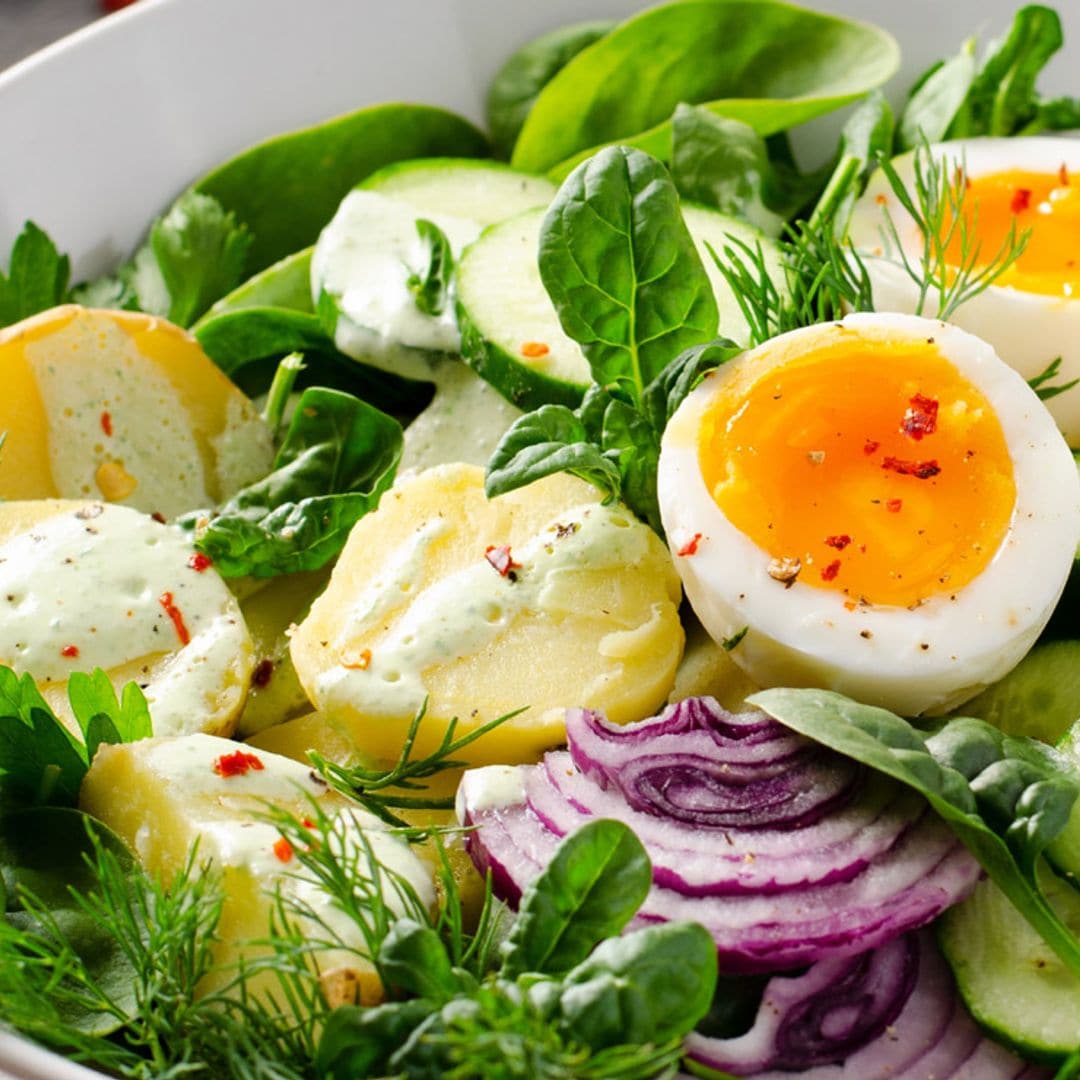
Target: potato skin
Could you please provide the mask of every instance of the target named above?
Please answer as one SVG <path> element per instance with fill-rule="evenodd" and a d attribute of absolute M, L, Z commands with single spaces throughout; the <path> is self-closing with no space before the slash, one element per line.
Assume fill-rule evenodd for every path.
<path fill-rule="evenodd" d="M 427 470 L 387 492 L 378 510 L 356 524 L 327 588 L 292 638 L 292 656 L 300 680 L 316 708 L 348 733 L 362 754 L 389 760 L 397 757 L 412 717 L 426 696 L 426 710 L 415 748 L 419 755 L 433 750 L 455 717 L 458 735 L 519 708 L 527 710 L 468 747 L 461 756 L 471 763 L 530 761 L 564 739 L 563 710 L 580 706 L 602 709 L 618 723 L 642 718 L 662 704 L 670 690 L 685 638 L 678 618 L 679 584 L 666 549 L 653 532 L 620 507 L 601 507 L 597 490 L 575 478 L 559 474 L 490 501 L 484 495 L 482 470 L 473 466 L 449 465 Z M 387 654 L 419 657 L 415 665 L 390 673 L 421 690 L 410 699 L 391 684 L 350 697 L 340 685 L 366 687 L 368 663 L 374 669 Z M 562 543 L 580 547 L 556 566 L 544 561 Z M 461 596 L 462 606 L 481 613 L 455 619 L 447 595 Z M 590 548 L 585 534 L 594 526 L 608 529 Z M 419 639 L 411 651 L 399 648 L 402 635 Z"/>

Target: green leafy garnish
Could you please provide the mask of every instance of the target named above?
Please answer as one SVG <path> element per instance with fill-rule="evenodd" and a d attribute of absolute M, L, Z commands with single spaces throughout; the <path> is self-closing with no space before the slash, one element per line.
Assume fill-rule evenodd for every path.
<path fill-rule="evenodd" d="M 91 674 L 73 673 L 68 684 L 69 700 L 84 741 L 77 740 L 41 696 L 30 673 L 20 677 L 9 668 L 0 666 L 0 806 L 73 806 L 77 801 L 80 784 L 98 747 L 103 743 L 129 742 L 152 735 L 150 716 L 143 693 L 134 682 L 126 685 L 119 699 L 107 675 L 98 669 Z"/>
<path fill-rule="evenodd" d="M 1033 389 L 1040 400 L 1047 401 L 1071 389 L 1080 383 L 1080 377 L 1065 383 L 1055 383 L 1051 381 L 1058 376 L 1063 358 L 1059 356 L 1050 362 L 1044 370 L 1037 375 L 1027 380 L 1029 386 Z"/>
<path fill-rule="evenodd" d="M 407 278 L 407 286 L 419 311 L 430 316 L 440 315 L 447 305 L 454 262 L 449 241 L 440 228 L 428 219 L 418 218 L 416 222 L 417 233 L 427 250 L 427 264 L 421 269 L 413 270 Z"/>
<path fill-rule="evenodd" d="M 399 422 L 348 394 L 324 388 L 309 388 L 302 394 L 269 476 L 241 490 L 214 512 L 200 511 L 187 514 L 177 523 L 195 534 L 195 543 L 223 575 L 265 577 L 319 568 L 339 553 L 355 521 L 377 505 L 382 493 L 390 486 L 401 452 L 402 434 Z"/>
<path fill-rule="evenodd" d="M 1037 874 L 1040 858 L 1067 827 L 1074 804 L 1080 794 L 1080 780 L 1050 749 L 1031 739 L 1010 737 L 982 721 L 969 718 L 951 719 L 929 735 L 882 708 L 863 705 L 830 691 L 781 689 L 758 692 L 747 700 L 790 728 L 919 791 L 975 856 L 991 878 L 1075 976 L 1080 976 L 1080 942 L 1059 918 L 1042 893 Z"/>
<path fill-rule="evenodd" d="M 27 221 L 15 241 L 10 255 L 7 276 L 0 272 L 0 328 L 14 323 L 65 302 L 68 296 L 68 285 L 70 274 L 70 261 L 67 255 L 61 255 L 48 235 L 33 222 Z"/>
<path fill-rule="evenodd" d="M 1052 8 L 1033 4 L 1018 9 L 1006 38 L 991 43 L 981 64 L 976 63 L 974 38 L 965 42 L 957 56 L 933 66 L 917 82 L 901 118 L 898 135 L 901 149 L 917 147 L 924 139 L 932 142 L 977 136 L 1007 136 L 1073 128 L 1080 118 L 1080 98 L 1045 99 L 1037 92 L 1036 80 L 1047 63 L 1064 43 L 1060 17 Z"/>

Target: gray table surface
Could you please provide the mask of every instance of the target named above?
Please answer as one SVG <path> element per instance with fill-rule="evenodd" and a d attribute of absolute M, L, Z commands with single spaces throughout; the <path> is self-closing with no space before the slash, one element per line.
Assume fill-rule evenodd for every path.
<path fill-rule="evenodd" d="M 0 70 L 5 68 L 34 51 L 95 19 L 100 13 L 99 0 L 0 0 Z"/>

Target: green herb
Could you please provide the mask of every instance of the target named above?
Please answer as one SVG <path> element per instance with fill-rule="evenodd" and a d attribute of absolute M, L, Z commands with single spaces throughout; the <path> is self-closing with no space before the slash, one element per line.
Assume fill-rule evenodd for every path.
<path fill-rule="evenodd" d="M 426 712 L 426 703 L 412 718 L 398 760 L 384 770 L 361 765 L 346 766 L 335 763 L 314 752 L 308 755 L 322 775 L 344 793 L 357 800 L 365 808 L 393 826 L 408 828 L 408 823 L 393 813 L 393 809 L 453 809 L 454 797 L 443 798 L 402 793 L 426 791 L 425 781 L 442 772 L 466 767 L 470 762 L 457 756 L 468 746 L 522 712 L 518 710 L 493 719 L 460 736 L 456 735 L 458 723 L 456 718 L 451 719 L 437 747 L 426 757 L 417 759 L 412 756 L 415 742 Z"/>
<path fill-rule="evenodd" d="M 283 358 L 278 365 L 267 395 L 266 402 L 261 415 L 269 428 L 276 442 L 287 406 L 298 376 L 305 367 L 302 354 L 298 352 L 292 352 Z"/>
<path fill-rule="evenodd" d="M 722 3 L 697 1 L 666 4 L 629 18 L 570 60 L 542 89 L 521 130 L 511 163 L 537 173 L 558 165 L 560 178 L 570 171 L 579 156 L 609 142 L 628 143 L 663 159 L 670 153 L 671 115 L 680 102 L 705 106 L 714 113 L 748 123 L 763 136 L 782 131 L 854 101 L 892 76 L 900 54 L 891 36 L 876 28 L 788 6 L 737 0 Z M 798 65 L 777 63 L 778 55 L 798 55 Z"/>
<path fill-rule="evenodd" d="M 10 254 L 7 276 L 0 272 L 0 328 L 66 302 L 71 260 L 65 255 L 61 255 L 48 235 L 31 221 L 27 221 L 15 241 Z"/>
<path fill-rule="evenodd" d="M 780 689 L 760 692 L 747 700 L 790 728 L 918 790 L 977 858 L 990 877 L 1075 976 L 1080 976 L 1080 942 L 1059 918 L 1042 893 L 1037 874 L 1040 858 L 1065 831 L 1080 790 L 1079 778 L 1053 751 L 1034 740 L 1007 736 L 982 720 L 953 718 L 928 735 L 884 709 L 863 705 L 829 691 Z"/>
<path fill-rule="evenodd" d="M 417 234 L 427 249 L 427 265 L 421 270 L 415 270 L 408 275 L 407 286 L 413 296 L 417 309 L 424 314 L 436 317 L 443 312 L 448 302 L 450 282 L 454 267 L 454 261 L 449 241 L 440 228 L 428 219 L 418 218 L 416 222 Z"/>
<path fill-rule="evenodd" d="M 1033 389 L 1040 400 L 1047 401 L 1071 389 L 1080 382 L 1080 378 L 1064 383 L 1051 384 L 1051 380 L 1057 378 L 1062 362 L 1062 357 L 1059 356 L 1050 362 L 1042 372 L 1028 380 L 1028 385 Z"/>
<path fill-rule="evenodd" d="M 421 996 L 371 1009 L 342 1007 L 329 1018 L 318 1051 L 319 1076 L 327 1078 L 397 1075 L 413 1078 L 490 1075 L 502 1077 L 649 1077 L 666 1073 L 680 1057 L 679 1041 L 708 1010 L 716 980 L 716 947 L 707 932 L 694 924 L 670 924 L 618 937 L 651 883 L 651 867 L 643 847 L 626 825 L 612 821 L 593 821 L 563 841 L 550 864 L 523 893 L 517 923 L 502 948 L 503 964 L 470 971 L 457 964 L 435 927 L 421 918 L 396 923 L 383 938 L 376 964 L 389 984 Z"/>
<path fill-rule="evenodd" d="M 1006 38 L 991 43 L 981 64 L 975 62 L 975 41 L 969 38 L 955 57 L 935 65 L 918 80 L 902 116 L 899 129 L 899 148 L 915 148 L 924 140 L 932 142 L 976 136 L 1005 136 L 1074 128 L 1080 115 L 1080 98 L 1043 99 L 1037 91 L 1035 82 L 1045 65 L 1064 43 L 1060 18 L 1052 8 L 1030 4 L 1018 10 Z"/>
<path fill-rule="evenodd" d="M 151 735 L 151 722 L 145 699 L 137 684 L 127 683 L 119 700 L 107 674 L 97 669 L 91 674 L 73 673 L 68 684 L 69 701 L 85 741 L 76 739 L 41 696 L 30 673 L 20 677 L 9 668 L 0 666 L 0 806 L 75 805 L 80 785 L 99 744 L 129 742 Z"/>
<path fill-rule="evenodd" d="M 742 641 L 748 632 L 749 626 L 745 626 L 729 637 L 724 639 L 720 644 L 724 651 L 729 652 L 733 651 Z"/>
<path fill-rule="evenodd" d="M 269 476 L 241 490 L 213 513 L 201 510 L 184 515 L 177 523 L 195 534 L 195 545 L 213 560 L 218 571 L 227 577 L 244 576 L 266 577 L 319 568 L 340 552 L 354 523 L 375 506 L 391 483 L 401 451 L 402 434 L 399 422 L 346 393 L 323 388 L 310 388 L 302 394 Z"/>
<path fill-rule="evenodd" d="M 520 131 L 541 90 L 571 59 L 610 31 L 615 24 L 609 21 L 592 21 L 565 26 L 535 38 L 510 56 L 496 74 L 489 88 L 486 104 L 486 113 L 494 150 L 498 157 L 509 159 Z"/>

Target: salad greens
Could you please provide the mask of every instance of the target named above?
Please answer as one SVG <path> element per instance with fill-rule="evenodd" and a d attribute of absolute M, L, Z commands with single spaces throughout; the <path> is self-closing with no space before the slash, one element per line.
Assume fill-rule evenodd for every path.
<path fill-rule="evenodd" d="M 417 220 L 416 227 L 418 235 L 427 248 L 427 264 L 421 268 L 414 269 L 407 279 L 407 287 L 413 295 L 417 309 L 427 315 L 435 316 L 441 314 L 447 305 L 454 262 L 449 242 L 443 232 L 432 221 L 422 218 Z"/>
<path fill-rule="evenodd" d="M 262 577 L 318 569 L 340 552 L 355 521 L 377 505 L 380 495 L 390 486 L 402 450 L 401 424 L 354 396 L 326 388 L 309 388 L 302 393 L 269 475 L 241 490 L 214 511 L 196 511 L 183 516 L 177 524 L 194 533 L 196 546 L 213 561 L 219 572 L 227 577 L 247 576 Z"/>
<path fill-rule="evenodd" d="M 1080 776 L 1048 748 L 1034 740 L 1008 736 L 985 722 L 968 717 L 946 721 L 938 730 L 926 733 L 884 709 L 857 703 L 831 691 L 777 689 L 761 691 L 747 699 L 790 728 L 918 790 L 977 858 L 992 879 L 1073 973 L 1080 979 L 1080 942 L 1048 904 L 1038 880 L 1039 859 L 1066 830 L 1074 804 L 1080 796 Z M 1065 868 L 1076 874 L 1076 865 Z"/>
<path fill-rule="evenodd" d="M 70 274 L 70 259 L 65 255 L 61 255 L 47 234 L 32 222 L 28 221 L 14 243 L 9 260 L 7 277 L 0 271 L 0 329 L 66 301 Z"/>
<path fill-rule="evenodd" d="M 572 58 L 540 92 L 521 130 L 510 161 L 523 170 L 539 172 L 554 168 L 561 179 L 581 157 L 602 145 L 620 141 L 666 160 L 670 154 L 671 115 L 678 103 L 703 104 L 714 113 L 746 122 L 763 135 L 782 131 L 854 101 L 889 78 L 897 69 L 899 54 L 893 38 L 877 28 L 780 4 L 738 0 L 691 0 L 643 12 L 625 21 Z M 785 64 L 780 57 L 798 55 L 799 65 Z"/>

